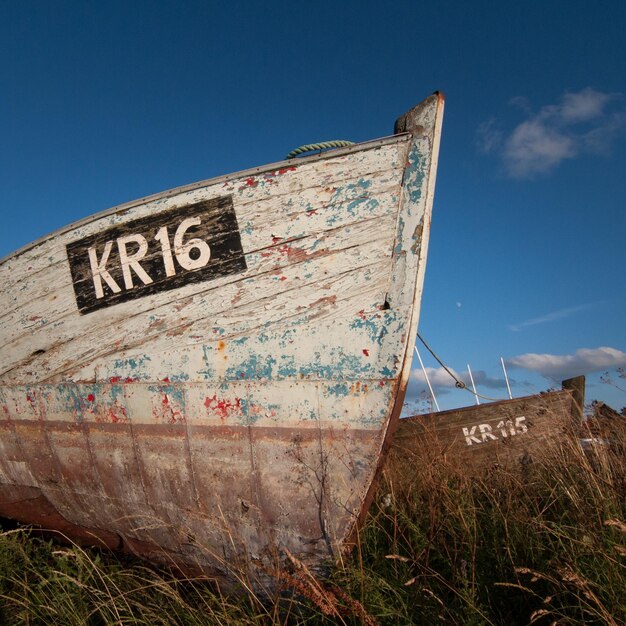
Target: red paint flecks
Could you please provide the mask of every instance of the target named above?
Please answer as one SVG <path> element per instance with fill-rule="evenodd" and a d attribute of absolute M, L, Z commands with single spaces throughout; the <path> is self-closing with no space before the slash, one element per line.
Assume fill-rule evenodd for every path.
<path fill-rule="evenodd" d="M 218 399 L 216 394 L 212 397 L 206 397 L 204 403 L 205 407 L 218 415 L 223 420 L 234 413 L 241 413 L 241 399 L 236 397 L 234 403 L 226 399 Z"/>
<path fill-rule="evenodd" d="M 317 209 L 313 209 L 315 210 L 310 210 L 306 212 L 307 217 L 318 214 L 317 213 Z"/>
<path fill-rule="evenodd" d="M 280 281 L 284 281 L 288 279 L 287 278 L 286 276 L 281 276 L 280 279 Z"/>
<path fill-rule="evenodd" d="M 362 351 L 365 356 L 369 356 L 369 350 L 367 349 L 363 349 Z"/>
<path fill-rule="evenodd" d="M 132 377 L 128 377 L 124 379 L 120 376 L 109 377 L 109 383 L 112 384 L 116 384 L 122 382 L 127 383 L 131 383 L 135 381 Z"/>
<path fill-rule="evenodd" d="M 366 316 L 364 312 L 364 309 L 360 309 L 362 310 L 358 311 L 357 315 L 360 319 L 365 320 L 366 318 Z"/>
<path fill-rule="evenodd" d="M 254 178 L 252 177 L 250 177 L 245 180 L 245 185 L 249 187 L 255 187 L 258 185 L 258 181 Z"/>
<path fill-rule="evenodd" d="M 169 383 L 170 383 L 170 378 L 168 377 L 166 377 L 162 379 L 161 378 L 162 382 Z"/>
<path fill-rule="evenodd" d="M 385 386 L 385 381 L 381 380 L 379 383 L 380 386 L 383 387 Z"/>
<path fill-rule="evenodd" d="M 272 243 L 276 244 L 277 243 L 283 238 L 279 237 L 272 235 Z"/>
<path fill-rule="evenodd" d="M 284 245 L 276 249 L 281 255 L 286 256 L 290 262 L 295 263 L 300 262 L 308 258 L 308 254 L 306 250 L 301 248 L 294 248 L 288 245 Z"/>
<path fill-rule="evenodd" d="M 117 424 L 119 422 L 128 422 L 128 415 L 125 408 L 123 406 L 119 406 L 116 400 L 112 407 L 109 410 L 109 418 L 113 424 Z"/>
<path fill-rule="evenodd" d="M 87 397 L 87 400 L 90 402 L 94 402 L 95 400 L 95 395 L 90 393 Z"/>
<path fill-rule="evenodd" d="M 185 421 L 185 418 L 182 414 L 176 407 L 176 404 L 172 405 L 167 394 L 164 394 L 162 402 L 162 406 L 160 412 L 157 408 L 153 409 L 153 416 L 159 419 L 166 420 L 169 424 L 173 424 Z"/>
<path fill-rule="evenodd" d="M 278 176 L 279 175 L 283 175 L 290 171 L 296 171 L 296 167 L 295 167 L 291 166 L 293 167 L 282 168 L 277 171 Z"/>
<path fill-rule="evenodd" d="M 125 407 L 119 405 L 116 399 L 114 404 L 107 409 L 102 411 L 98 411 L 95 418 L 97 422 L 108 422 L 116 424 L 119 423 L 124 423 L 128 421 L 128 416 Z"/>

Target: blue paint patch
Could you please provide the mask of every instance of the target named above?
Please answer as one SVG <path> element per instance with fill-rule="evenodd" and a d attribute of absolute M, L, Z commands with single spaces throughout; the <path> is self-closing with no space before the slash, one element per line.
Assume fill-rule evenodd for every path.
<path fill-rule="evenodd" d="M 356 214 L 356 210 L 364 204 L 363 208 L 370 212 L 374 211 L 379 205 L 379 201 L 374 198 L 358 198 L 347 205 L 347 210 L 350 215 L 355 216 Z"/>
<path fill-rule="evenodd" d="M 338 360 L 337 365 L 338 370 L 347 378 L 359 379 L 367 376 L 372 373 L 372 364 L 357 356 L 349 354 L 348 355 L 344 355 Z"/>
<path fill-rule="evenodd" d="M 330 386 L 326 389 L 328 395 L 331 395 L 339 397 L 347 397 L 350 392 L 349 386 L 345 383 L 337 383 L 337 384 Z"/>
<path fill-rule="evenodd" d="M 230 367 L 226 372 L 226 378 L 233 380 L 253 380 L 264 379 L 271 380 L 274 376 L 274 367 L 276 363 L 276 359 L 270 355 L 260 358 L 257 354 L 252 354 L 249 358 L 241 362 L 235 366 Z"/>
<path fill-rule="evenodd" d="M 113 384 L 110 388 L 110 395 L 114 402 L 120 400 L 124 398 L 124 386 L 119 384 Z"/>
<path fill-rule="evenodd" d="M 139 358 L 119 359 L 115 359 L 113 367 L 115 371 L 121 370 L 125 371 L 132 370 L 134 378 L 142 377 L 146 377 L 146 374 L 141 372 L 141 371 L 145 366 L 147 362 L 151 361 L 151 357 L 149 355 L 145 355 Z"/>
<path fill-rule="evenodd" d="M 336 211 L 332 213 L 326 218 L 326 224 L 328 227 L 332 227 L 339 219 L 339 213 Z"/>
<path fill-rule="evenodd" d="M 377 314 L 371 317 L 358 317 L 350 324 L 350 328 L 357 330 L 357 329 L 365 331 L 372 342 L 382 345 L 383 338 L 388 334 L 388 326 L 395 321 L 395 317 L 388 313 L 387 313 L 382 317 L 378 317 L 382 314 Z"/>
<path fill-rule="evenodd" d="M 295 361 L 293 356 L 281 355 L 280 360 L 281 358 L 277 371 L 277 376 L 280 378 L 296 378 L 298 374 L 298 370 L 295 365 Z"/>
<path fill-rule="evenodd" d="M 394 248 L 393 255 L 398 255 L 402 252 L 403 246 L 402 247 L 403 236 L 405 225 L 404 219 L 401 215 L 398 221 L 398 225 L 396 238 L 397 242 Z"/>
<path fill-rule="evenodd" d="M 188 374 L 184 372 L 183 373 L 177 374 L 171 374 L 168 378 L 172 383 L 176 383 L 185 382 L 189 380 L 189 374 Z"/>
<path fill-rule="evenodd" d="M 84 417 L 83 414 L 87 401 L 82 396 L 82 390 L 75 385 L 65 385 L 58 388 L 65 403 L 66 410 L 73 414 L 77 422 L 82 422 Z"/>
<path fill-rule="evenodd" d="M 278 341 L 279 347 L 285 348 L 292 343 L 296 335 L 296 329 L 289 329 L 282 334 Z"/>
<path fill-rule="evenodd" d="M 148 390 L 156 394 L 165 394 L 170 402 L 172 401 L 182 409 L 184 409 L 184 388 L 176 385 L 166 384 L 168 385 L 148 385 Z"/>
<path fill-rule="evenodd" d="M 355 183 L 351 183 L 342 187 L 338 187 L 333 193 L 329 202 L 329 206 L 338 205 L 348 202 L 346 209 L 349 214 L 354 216 L 357 210 L 362 204 L 366 204 L 367 209 L 371 211 L 378 206 L 378 201 L 367 196 L 367 191 L 371 186 L 371 181 L 361 178 Z M 326 222 L 327 226 L 333 226 L 341 216 L 341 211 L 344 207 L 335 206 L 333 212 L 327 217 Z"/>
<path fill-rule="evenodd" d="M 425 161 L 421 152 L 415 143 L 408 154 L 408 165 L 405 171 L 405 186 L 409 199 L 411 203 L 417 203 L 421 198 L 422 191 L 425 175 Z"/>
<path fill-rule="evenodd" d="M 203 345 L 203 360 L 206 367 L 198 372 L 206 379 L 215 379 L 215 371 L 212 366 L 213 360 L 212 349 L 210 345 Z"/>
<path fill-rule="evenodd" d="M 318 237 L 313 243 L 311 247 L 311 249 L 312 251 L 317 249 L 323 242 L 324 244 L 324 240 L 322 237 Z"/>

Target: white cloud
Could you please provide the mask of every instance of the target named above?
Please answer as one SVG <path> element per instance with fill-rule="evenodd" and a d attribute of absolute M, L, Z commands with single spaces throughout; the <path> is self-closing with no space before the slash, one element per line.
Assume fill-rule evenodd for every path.
<path fill-rule="evenodd" d="M 425 369 L 430 383 L 434 389 L 441 388 L 451 388 L 455 387 L 455 381 L 445 369 L 441 367 L 437 368 L 427 367 Z M 420 369 L 414 369 L 411 373 L 411 378 L 416 381 L 426 386 L 426 378 L 423 371 Z M 462 376 L 452 368 L 450 368 L 451 372 L 458 378 L 462 380 Z"/>
<path fill-rule="evenodd" d="M 566 123 L 574 123 L 593 119 L 603 116 L 604 108 L 611 98 L 609 94 L 602 93 L 594 90 L 588 87 L 577 93 L 568 93 L 564 94 L 561 105 L 555 107 L 554 116 L 559 117 Z"/>
<path fill-rule="evenodd" d="M 499 150 L 502 144 L 503 138 L 503 132 L 497 127 L 497 123 L 495 119 L 491 119 L 480 124 L 478 130 L 478 146 L 481 151 L 487 153 Z"/>
<path fill-rule="evenodd" d="M 507 366 L 531 370 L 553 380 L 558 381 L 575 376 L 626 366 L 626 353 L 612 347 L 601 347 L 594 349 L 579 349 L 574 354 L 566 355 L 561 355 L 526 353 L 506 360 Z"/>
<path fill-rule="evenodd" d="M 514 324 L 509 325 L 509 329 L 516 332 L 528 327 L 566 318 L 579 312 L 592 308 L 597 305 L 602 304 L 602 302 L 596 302 L 592 303 L 588 303 L 558 310 Z"/>
<path fill-rule="evenodd" d="M 479 145 L 482 151 L 498 154 L 502 158 L 508 175 L 515 178 L 528 178 L 549 172 L 565 160 L 574 158 L 588 152 L 600 153 L 607 152 L 616 133 L 626 125 L 626 115 L 622 95 L 604 93 L 588 87 L 578 92 L 565 93 L 558 104 L 546 105 L 534 114 L 524 107 L 527 118 L 506 134 L 497 127 L 497 122 L 493 119 L 481 124 L 478 130 Z M 519 101 L 527 102 L 522 98 L 517 98 L 514 102 L 519 109 Z"/>
<path fill-rule="evenodd" d="M 551 128 L 539 120 L 532 120 L 520 124 L 505 142 L 503 154 L 508 173 L 515 178 L 531 177 L 535 174 L 549 171 L 565 159 L 577 156 L 578 150 L 574 138 L 565 134 L 559 129 Z"/>

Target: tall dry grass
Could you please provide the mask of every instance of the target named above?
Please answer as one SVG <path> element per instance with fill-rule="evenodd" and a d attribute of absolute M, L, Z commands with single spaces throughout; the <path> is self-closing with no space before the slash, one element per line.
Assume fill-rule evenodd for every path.
<path fill-rule="evenodd" d="M 379 491 L 351 558 L 321 578 L 288 553 L 273 592 L 257 596 L 246 574 L 241 571 L 235 592 L 226 593 L 207 578 L 183 579 L 172 570 L 153 568 L 75 546 L 64 547 L 30 535 L 26 529 L 6 531 L 0 535 L 0 623 L 9 624 L 314 624 L 626 624 L 626 429 L 621 421 L 600 433 L 611 445 L 595 445 L 583 452 L 578 433 L 563 438 L 540 457 L 504 468 L 496 466 L 469 473 L 467 466 L 442 457 L 426 457 L 418 450 L 392 453 Z"/>

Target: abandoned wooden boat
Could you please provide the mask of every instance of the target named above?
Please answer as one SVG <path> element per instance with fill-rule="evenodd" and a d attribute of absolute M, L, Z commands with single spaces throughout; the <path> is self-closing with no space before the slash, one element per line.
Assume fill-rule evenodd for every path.
<path fill-rule="evenodd" d="M 285 550 L 313 567 L 346 549 L 368 504 L 386 440 L 399 416 L 410 368 L 423 283 L 443 107 L 443 96 L 435 94 L 398 119 L 394 136 L 181 187 L 114 208 L 61 229 L 4 259 L 0 264 L 2 319 L 0 330 L 0 515 L 62 531 L 67 536 L 221 574 L 237 563 L 266 565 Z"/>
<path fill-rule="evenodd" d="M 393 453 L 389 463 L 406 466 L 408 472 L 417 463 L 422 464 L 444 459 L 448 462 L 462 466 L 465 472 L 479 472 L 491 469 L 495 465 L 511 465 L 537 457 L 554 445 L 562 444 L 565 432 L 576 433 L 582 422 L 584 399 L 584 377 L 563 381 L 563 389 L 529 396 L 408 417 L 401 420 L 393 441 Z"/>

